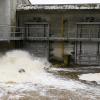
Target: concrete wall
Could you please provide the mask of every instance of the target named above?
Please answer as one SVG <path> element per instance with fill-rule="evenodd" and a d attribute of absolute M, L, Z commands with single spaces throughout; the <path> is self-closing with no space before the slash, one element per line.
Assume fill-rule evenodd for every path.
<path fill-rule="evenodd" d="M 9 39 L 11 28 L 11 27 L 8 26 L 15 25 L 16 20 L 15 16 L 16 18 L 16 0 L 0 0 L 0 39 Z"/>
<path fill-rule="evenodd" d="M 62 37 L 63 35 L 62 28 L 63 26 L 64 32 L 64 37 L 68 37 L 67 36 L 69 32 L 69 36 L 73 37 L 74 36 L 72 35 L 77 33 L 77 23 L 79 22 L 83 22 L 86 17 L 93 17 L 95 18 L 95 22 L 100 22 L 100 15 L 99 10 L 74 10 L 76 11 L 72 10 L 70 10 L 63 12 L 64 11 L 59 12 L 61 11 L 56 12 L 58 11 L 32 11 L 26 12 L 28 11 L 24 12 L 16 12 L 18 13 L 17 18 L 17 22 L 18 20 L 17 24 L 20 26 L 25 26 L 25 23 L 28 22 L 34 22 L 34 16 L 35 18 L 39 17 L 46 20 L 48 23 L 50 27 L 49 30 L 50 28 L 49 32 L 51 37 Z M 76 43 L 72 42 L 64 43 L 58 42 L 52 42 L 50 48 L 52 49 L 52 53 L 54 56 L 62 59 L 63 57 L 62 49 L 65 55 L 67 54 L 71 54 L 69 53 L 74 52 L 75 48 L 74 44 Z M 44 49 L 45 48 L 41 48 L 42 52 Z M 62 25 L 62 23 L 64 20 L 64 25 Z M 64 44 L 64 51 L 62 45 Z M 98 43 L 94 44 L 97 45 L 97 44 Z M 34 46 L 34 43 L 33 44 Z"/>
<path fill-rule="evenodd" d="M 44 20 L 49 24 L 49 29 L 50 27 L 49 32 L 50 36 L 54 37 L 58 37 L 62 36 L 61 31 L 61 25 L 62 21 L 61 20 L 62 16 L 58 14 L 59 15 L 52 14 L 40 13 L 36 13 L 32 12 L 30 13 L 26 13 L 20 14 L 22 15 L 17 14 L 17 25 L 20 26 L 25 26 L 25 23 L 30 22 L 34 22 L 34 18 L 38 18 L 39 17 Z M 54 44 L 53 46 L 51 42 L 50 44 L 52 45 L 51 48 L 52 50 L 53 48 L 53 52 L 52 52 L 55 57 L 59 59 L 62 59 L 62 47 L 61 49 L 62 43 L 54 43 Z M 44 51 L 44 48 L 41 48 L 41 53 L 42 56 L 43 54 L 45 58 L 45 53 L 49 51 L 47 49 L 46 51 L 46 47 Z M 38 50 L 36 50 L 36 47 L 35 48 L 36 51 L 36 52 L 33 52 L 34 53 L 36 54 L 36 53 L 37 52 L 37 54 L 39 53 L 39 56 L 40 54 L 40 52 L 37 51 L 39 50 L 40 48 L 37 48 Z M 32 46 L 28 46 L 29 48 Z M 45 44 L 46 46 L 46 41 Z M 30 43 L 29 45 L 31 45 Z M 33 44 L 34 46 L 34 43 Z"/>
<path fill-rule="evenodd" d="M 24 49 L 35 55 L 37 57 L 42 57 L 47 58 L 48 56 L 48 44 L 46 42 L 42 42 L 41 40 L 41 42 L 33 41 L 34 42 L 30 41 L 29 42 L 25 42 L 24 45 Z"/>

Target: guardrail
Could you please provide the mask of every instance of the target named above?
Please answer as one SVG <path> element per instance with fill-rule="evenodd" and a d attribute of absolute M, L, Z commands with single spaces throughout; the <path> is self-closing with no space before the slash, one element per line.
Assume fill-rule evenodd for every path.
<path fill-rule="evenodd" d="M 92 64 L 100 64 L 100 54 L 91 54 L 93 55 L 89 54 L 85 53 L 87 54 L 83 54 L 77 55 L 77 63 L 80 64 L 89 64 L 87 65 Z"/>
<path fill-rule="evenodd" d="M 51 33 L 49 32 L 48 34 L 48 30 L 44 30 L 46 29 L 42 27 L 20 27 L 5 25 L 0 25 L 0 41 L 9 40 L 20 40 L 24 39 L 31 40 L 43 40 L 58 41 L 66 41 L 70 40 L 72 41 L 76 41 L 80 40 L 78 41 L 91 40 L 100 41 L 100 34 L 99 32 L 85 33 L 64 33 L 64 36 L 61 36 L 61 33 Z M 41 30 L 43 31 L 40 31 Z"/>
<path fill-rule="evenodd" d="M 19 27 L 6 25 L 0 25 L 0 41 L 4 41 L 8 40 L 6 41 L 13 40 L 20 40 L 24 38 L 24 32 L 25 34 L 24 30 L 26 30 L 22 27 Z"/>

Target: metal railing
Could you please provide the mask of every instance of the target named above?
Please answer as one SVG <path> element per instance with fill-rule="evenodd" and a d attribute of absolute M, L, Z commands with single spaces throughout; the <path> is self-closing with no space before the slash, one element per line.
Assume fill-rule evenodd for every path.
<path fill-rule="evenodd" d="M 82 40 L 82 39 L 87 40 L 94 39 L 96 40 L 100 40 L 100 34 L 98 30 L 98 32 L 90 33 L 92 32 L 88 33 L 76 33 L 78 32 L 72 33 L 64 33 L 64 36 L 61 35 L 61 33 L 54 33 L 50 34 L 52 33 L 48 31 L 50 30 L 45 29 L 46 27 L 45 28 L 41 27 L 20 27 L 5 25 L 0 25 L 0 41 L 7 40 L 20 40 L 26 38 L 24 39 L 33 40 L 44 40 L 59 41 L 64 41 L 72 39 L 73 40 Z M 40 31 L 41 30 L 43 31 Z"/>
<path fill-rule="evenodd" d="M 99 66 L 100 62 L 100 54 L 92 54 L 92 55 L 85 53 L 87 54 L 81 54 L 77 56 L 77 62 L 75 63 L 82 64 L 86 64 L 90 65 L 91 64 L 96 64 L 94 65 L 98 64 Z"/>
<path fill-rule="evenodd" d="M 0 41 L 8 40 L 6 41 L 13 40 L 20 40 L 24 38 L 24 35 L 25 31 L 24 33 L 25 29 L 23 27 L 19 27 L 6 25 L 0 25 Z"/>
<path fill-rule="evenodd" d="M 67 36 L 64 37 L 70 38 L 83 39 L 81 38 L 88 39 L 94 39 L 92 38 L 99 39 L 100 37 L 100 33 L 89 33 L 91 34 L 86 33 L 80 34 L 82 33 L 68 33 Z"/>

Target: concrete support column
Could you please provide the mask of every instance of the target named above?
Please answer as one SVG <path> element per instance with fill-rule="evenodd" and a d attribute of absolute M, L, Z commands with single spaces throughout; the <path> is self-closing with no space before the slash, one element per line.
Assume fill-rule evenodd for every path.
<path fill-rule="evenodd" d="M 11 31 L 11 27 L 7 27 L 10 26 L 15 26 L 16 24 L 16 0 L 0 0 L 0 38 L 3 39 L 9 39 L 9 38 Z"/>

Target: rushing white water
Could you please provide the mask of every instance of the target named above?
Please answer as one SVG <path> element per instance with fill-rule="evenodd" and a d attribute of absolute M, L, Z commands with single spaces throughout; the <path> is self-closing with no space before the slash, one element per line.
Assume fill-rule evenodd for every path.
<path fill-rule="evenodd" d="M 77 83 L 73 83 L 73 81 L 69 80 L 70 81 L 66 81 L 62 79 L 54 77 L 53 75 L 46 72 L 45 69 L 46 68 L 50 67 L 50 64 L 44 59 L 39 58 L 35 57 L 33 56 L 35 55 L 30 55 L 28 52 L 19 50 L 15 50 L 13 51 L 7 52 L 5 55 L 0 58 L 0 81 L 3 82 L 14 83 L 12 82 L 16 83 L 21 82 L 19 83 L 24 82 L 31 82 L 35 84 L 39 84 L 55 86 L 61 88 L 83 88 L 86 86 L 82 86 Z"/>
<path fill-rule="evenodd" d="M 48 63 L 47 62 L 45 59 L 40 59 L 30 55 L 29 53 L 25 51 L 15 50 L 13 51 L 7 52 L 5 55 L 0 58 L 0 81 L 3 82 L 10 82 L 8 81 L 17 82 L 34 82 L 34 81 L 36 82 L 38 77 L 39 77 L 43 74 L 45 73 L 44 67 L 47 67 L 45 68 L 49 67 L 50 64 Z"/>
<path fill-rule="evenodd" d="M 47 72 L 46 71 L 45 69 L 49 67 L 50 67 L 50 65 L 47 61 L 46 59 L 34 57 L 34 55 L 32 55 L 25 51 L 18 50 L 15 50 L 8 52 L 3 56 L 0 57 L 0 97 L 5 96 L 3 95 L 8 95 L 9 91 L 11 93 L 17 93 L 16 97 L 12 95 L 11 98 L 14 98 L 12 97 L 19 98 L 20 98 L 20 95 L 18 95 L 24 91 L 32 91 L 40 89 L 38 88 L 40 87 L 36 87 L 40 85 L 44 87 L 53 87 L 59 89 L 65 89 L 73 91 L 76 90 L 83 90 L 87 89 L 87 86 L 84 84 L 83 84 L 80 82 L 67 79 L 59 78 Z M 100 92 L 99 90 L 96 90 L 99 94 Z M 11 100 L 13 99 L 9 99 Z M 36 89 L 37 88 L 39 89 Z M 89 91 L 89 88 L 88 89 Z"/>

